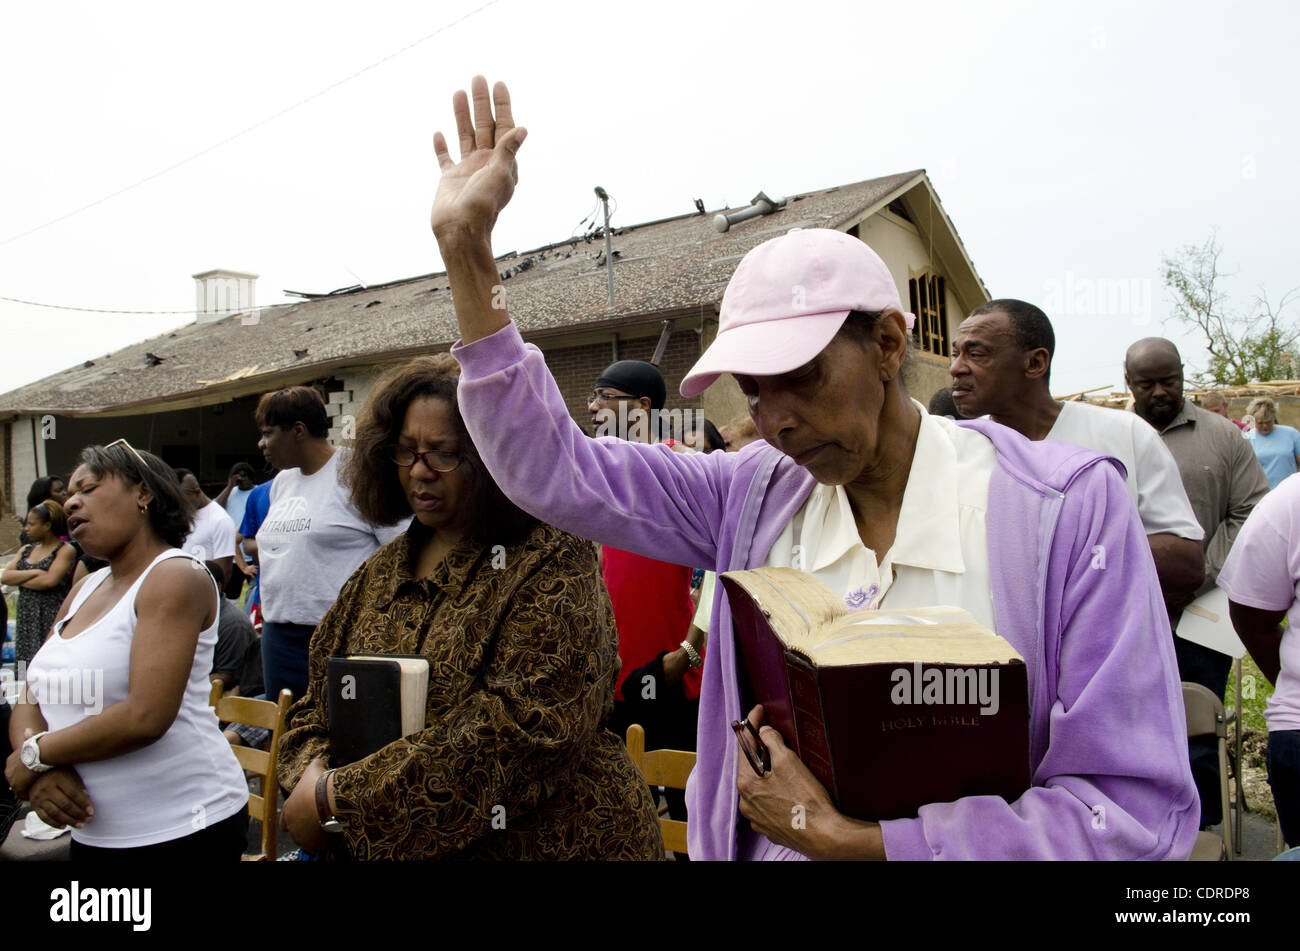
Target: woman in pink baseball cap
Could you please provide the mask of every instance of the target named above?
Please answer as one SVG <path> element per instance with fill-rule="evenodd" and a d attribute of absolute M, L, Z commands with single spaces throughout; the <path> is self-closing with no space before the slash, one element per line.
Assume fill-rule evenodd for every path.
<path fill-rule="evenodd" d="M 1032 787 L 1014 802 L 983 795 L 923 806 L 916 817 L 889 819 L 845 816 L 773 728 L 761 726 L 771 768 L 760 775 L 741 762 L 731 724 L 741 716 L 760 726 L 763 709 L 742 710 L 729 607 L 720 587 L 714 600 L 699 717 L 697 763 L 687 790 L 689 847 L 692 858 L 1186 858 L 1196 837 L 1199 809 L 1186 754 L 1185 724 L 1168 623 L 1143 531 L 1116 465 L 1101 455 L 1056 443 L 1034 443 L 988 420 L 957 423 L 927 414 L 902 383 L 910 327 L 889 268 L 859 239 L 830 229 L 796 230 L 761 244 L 744 256 L 723 297 L 718 336 L 682 383 L 683 395 L 695 396 L 724 372 L 735 376 L 761 438 L 737 453 L 679 455 L 666 446 L 587 438 L 574 423 L 538 348 L 525 343 L 503 306 L 490 235 L 517 182 L 516 155 L 527 134 L 514 124 L 507 89 L 475 77 L 471 97 L 461 90 L 452 98 L 461 158 L 453 161 L 441 132 L 434 139 L 441 176 L 431 220 L 450 282 L 463 339 L 452 350 L 463 368 L 457 395 L 466 425 L 498 485 L 522 508 L 574 534 L 661 560 L 723 571 L 766 566 L 799 566 L 838 592 L 852 608 L 958 605 L 1006 638 L 1026 660 L 1029 674 Z M 1097 545 L 1108 551 L 1109 571 L 1086 570 Z"/>

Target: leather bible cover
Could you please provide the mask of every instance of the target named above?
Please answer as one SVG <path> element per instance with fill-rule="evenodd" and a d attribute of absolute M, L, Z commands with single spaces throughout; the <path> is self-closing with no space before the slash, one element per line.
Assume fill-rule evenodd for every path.
<path fill-rule="evenodd" d="M 331 766 L 342 766 L 361 760 L 403 736 L 401 725 L 401 668 L 395 658 L 408 655 L 390 655 L 362 660 L 331 656 L 328 660 L 328 714 Z M 345 683 L 345 677 L 353 678 Z"/>
<path fill-rule="evenodd" d="M 976 795 L 997 795 L 1012 803 L 1030 786 L 1027 673 L 1024 663 L 974 665 L 921 664 L 921 684 L 933 668 L 946 678 L 948 669 L 978 672 L 982 667 L 997 670 L 997 713 L 983 715 L 977 695 L 971 704 L 924 703 L 913 664 L 891 661 L 819 668 L 800 652 L 787 649 L 749 593 L 729 579 L 722 578 L 731 606 L 739 664 L 743 713 L 762 703 L 767 724 L 772 725 L 829 792 L 839 811 L 858 819 L 873 820 L 915 817 L 920 806 Z M 906 703 L 893 702 L 902 689 L 893 673 L 901 668 L 908 670 Z"/>

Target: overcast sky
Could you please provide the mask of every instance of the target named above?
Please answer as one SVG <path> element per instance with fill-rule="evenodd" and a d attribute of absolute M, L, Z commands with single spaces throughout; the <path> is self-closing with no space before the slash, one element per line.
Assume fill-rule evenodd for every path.
<path fill-rule="evenodd" d="M 353 79 L 174 170 L 33 233 L 21 235 L 171 166 L 323 90 L 482 6 L 485 0 L 375 3 L 8 4 L 0 63 L 0 296 L 89 308 L 178 311 L 194 308 L 193 272 L 225 267 L 259 273 L 258 304 L 280 302 L 282 288 L 320 292 L 441 270 L 427 216 L 436 180 L 432 131 L 453 131 L 449 94 L 478 72 L 510 83 L 517 121 L 529 127 L 515 199 L 498 224 L 495 250 L 526 249 L 565 237 L 595 204 L 592 186 L 602 184 L 617 201 L 616 226 L 689 212 L 698 196 L 711 208 L 746 203 L 758 190 L 784 195 L 925 167 L 991 294 L 1039 302 L 1057 326 L 1054 392 L 1123 384 L 1119 366 L 1128 343 L 1160 333 L 1178 341 L 1190 368 L 1203 364 L 1203 349 L 1170 322 L 1160 258 L 1217 230 L 1232 277 L 1224 288 L 1245 307 L 1262 284 L 1274 299 L 1300 282 L 1295 262 L 1300 157 L 1294 8 L 1285 3 L 772 3 L 664 2 L 649 4 L 498 2 Z M 0 301 L 0 392 L 190 321 L 186 315 L 147 317 L 51 310 Z M 1108 287 L 1131 289 L 1126 307 L 1081 297 Z"/>

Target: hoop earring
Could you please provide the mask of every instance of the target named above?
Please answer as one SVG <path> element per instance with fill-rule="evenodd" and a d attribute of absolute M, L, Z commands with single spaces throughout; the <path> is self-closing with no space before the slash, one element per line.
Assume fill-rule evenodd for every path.
<path fill-rule="evenodd" d="M 148 511 L 147 506 L 143 504 L 139 504 L 139 514 L 142 516 L 146 516 Z"/>

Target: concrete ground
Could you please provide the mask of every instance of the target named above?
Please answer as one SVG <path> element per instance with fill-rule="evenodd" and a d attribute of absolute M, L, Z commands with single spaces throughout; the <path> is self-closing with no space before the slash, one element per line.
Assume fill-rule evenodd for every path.
<path fill-rule="evenodd" d="M 13 861 L 66 861 L 69 856 L 70 833 L 64 834 L 52 840 L 35 840 L 26 838 L 21 832 L 25 816 L 30 807 L 23 803 L 22 809 L 5 841 L 0 847 L 0 862 Z M 245 855 L 255 855 L 261 852 L 261 826 L 257 820 L 250 819 L 248 841 L 245 851 Z M 295 847 L 287 832 L 280 830 L 277 839 L 277 857 L 293 851 Z M 283 807 L 283 796 L 279 804 Z"/>
<path fill-rule="evenodd" d="M 0 848 L 0 861 L 67 861 L 70 835 L 64 835 L 54 840 L 46 841 L 29 840 L 21 835 L 20 829 L 28 807 L 24 804 L 22 813 L 16 821 L 7 839 Z M 1268 861 L 1277 854 L 1274 823 L 1256 814 L 1248 813 L 1243 817 L 1242 840 L 1242 854 L 1235 860 L 1246 861 Z M 260 851 L 260 824 L 250 819 L 247 854 L 255 854 Z M 294 845 L 282 829 L 278 837 L 278 855 L 284 855 L 294 850 Z M 1219 826 L 1210 831 L 1219 832 Z"/>
<path fill-rule="evenodd" d="M 1255 813 L 1246 812 L 1243 816 L 1241 836 L 1241 853 L 1235 860 L 1252 861 L 1269 861 L 1282 850 L 1285 846 L 1279 848 L 1276 841 L 1277 834 L 1275 821 Z M 1210 831 L 1221 834 L 1221 826 L 1213 826 Z"/>

